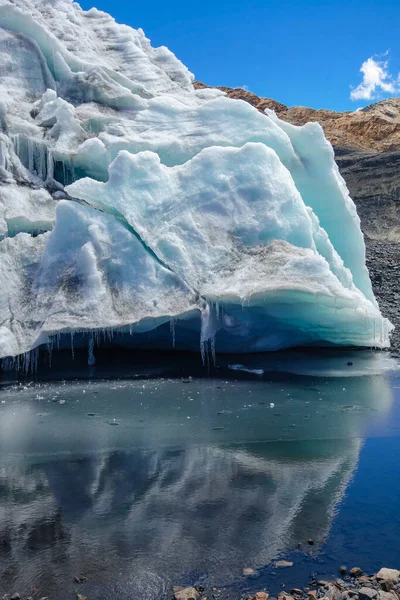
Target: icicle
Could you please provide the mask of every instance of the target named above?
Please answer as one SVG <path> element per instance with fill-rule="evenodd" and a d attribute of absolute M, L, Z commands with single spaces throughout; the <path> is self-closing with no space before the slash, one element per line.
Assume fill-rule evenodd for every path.
<path fill-rule="evenodd" d="M 53 344 L 53 340 L 51 339 L 50 338 L 47 344 L 48 360 L 49 369 L 50 367 L 51 369 L 52 361 Z"/>
<path fill-rule="evenodd" d="M 72 179 L 72 183 L 76 182 L 75 181 L 75 171 L 74 162 L 72 158 L 71 159 L 71 167 Z"/>
<path fill-rule="evenodd" d="M 215 364 L 215 337 L 217 332 L 221 326 L 215 308 L 213 308 L 211 304 L 207 303 L 204 307 L 201 313 L 201 328 L 200 347 L 202 356 L 203 364 L 205 364 L 205 359 L 208 349 L 208 342 L 210 341 L 211 352 L 214 364 Z"/>
<path fill-rule="evenodd" d="M 5 145 L 3 141 L 1 139 L 0 144 L 0 168 L 6 169 L 6 154 Z"/>
<path fill-rule="evenodd" d="M 89 336 L 88 353 L 88 365 L 93 367 L 96 363 L 96 361 L 94 353 L 94 337 L 92 334 Z"/>
<path fill-rule="evenodd" d="M 172 318 L 170 321 L 170 330 L 172 334 L 172 343 L 174 349 L 175 347 L 175 320 Z"/>
<path fill-rule="evenodd" d="M 216 339 L 214 335 L 211 339 L 211 352 L 214 366 L 216 366 Z"/>
<path fill-rule="evenodd" d="M 206 347 L 206 342 L 202 341 L 200 341 L 200 347 L 202 362 L 205 367 L 205 361 L 207 348 Z"/>
<path fill-rule="evenodd" d="M 52 152 L 49 148 L 47 151 L 47 170 L 46 179 L 53 179 L 54 177 L 54 161 L 53 157 Z"/>
<path fill-rule="evenodd" d="M 28 170 L 32 173 L 33 173 L 34 167 L 34 146 L 32 140 L 29 138 L 27 138 L 27 142 L 28 162 Z"/>

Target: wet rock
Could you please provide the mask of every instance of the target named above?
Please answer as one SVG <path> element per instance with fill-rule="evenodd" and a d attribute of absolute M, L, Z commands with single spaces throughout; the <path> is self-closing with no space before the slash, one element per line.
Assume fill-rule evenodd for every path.
<path fill-rule="evenodd" d="M 253 600 L 268 600 L 269 596 L 269 595 L 267 592 L 263 591 L 259 592 L 257 592 L 252 599 Z"/>
<path fill-rule="evenodd" d="M 242 570 L 243 576 L 249 577 L 253 576 L 254 577 L 258 575 L 258 574 L 253 568 L 247 567 L 248 568 L 243 568 L 243 572 Z"/>
<path fill-rule="evenodd" d="M 379 580 L 392 581 L 394 582 L 398 580 L 400 575 L 400 571 L 395 569 L 386 568 L 382 568 L 376 575 L 376 579 Z"/>
<path fill-rule="evenodd" d="M 358 592 L 354 590 L 349 590 L 349 595 L 352 599 L 353 598 L 358 596 Z"/>
<path fill-rule="evenodd" d="M 274 565 L 277 568 L 283 568 L 292 567 L 294 563 L 289 561 L 284 560 L 280 560 L 275 562 Z"/>
<path fill-rule="evenodd" d="M 201 585 L 196 585 L 195 588 L 200 594 L 204 592 L 205 590 L 205 588 Z M 202 600 L 204 600 L 203 598 Z"/>
<path fill-rule="evenodd" d="M 314 545 L 314 540 L 310 538 L 310 539 L 307 540 L 307 543 L 310 545 Z"/>
<path fill-rule="evenodd" d="M 173 591 L 175 600 L 196 600 L 199 596 L 199 592 L 193 587 L 188 587 L 184 588 L 182 587 L 176 586 L 171 590 Z"/>
<path fill-rule="evenodd" d="M 371 581 L 370 577 L 366 576 L 367 575 L 362 575 L 362 576 L 358 578 L 358 580 L 360 583 L 364 583 L 369 582 Z"/>
<path fill-rule="evenodd" d="M 310 590 L 312 591 L 308 591 L 307 595 L 310 600 L 317 600 L 318 596 L 318 591 L 316 590 Z"/>
<path fill-rule="evenodd" d="M 303 595 L 303 591 L 301 589 L 297 588 L 292 588 L 291 590 L 291 594 L 295 596 L 301 596 Z"/>
<path fill-rule="evenodd" d="M 362 576 L 363 574 L 363 572 L 361 568 L 357 567 L 353 567 L 350 571 L 350 576 L 354 578 L 358 578 Z"/>
<path fill-rule="evenodd" d="M 360 600 L 373 600 L 378 597 L 378 592 L 375 590 L 368 587 L 363 587 L 358 590 L 358 595 Z"/>
<path fill-rule="evenodd" d="M 80 595 L 82 594 L 77 593 L 77 600 L 87 600 L 86 596 Z"/>
<path fill-rule="evenodd" d="M 15 593 L 11 596 L 10 600 L 20 600 L 20 596 L 19 593 Z"/>
<path fill-rule="evenodd" d="M 290 595 L 282 591 L 278 595 L 278 600 L 294 600 L 293 596 Z"/>
<path fill-rule="evenodd" d="M 342 579 L 338 578 L 335 581 L 335 585 L 340 589 L 345 589 L 347 586 L 346 582 Z"/>
<path fill-rule="evenodd" d="M 347 567 L 343 565 L 339 567 L 339 571 L 341 575 L 346 575 L 347 571 Z"/>

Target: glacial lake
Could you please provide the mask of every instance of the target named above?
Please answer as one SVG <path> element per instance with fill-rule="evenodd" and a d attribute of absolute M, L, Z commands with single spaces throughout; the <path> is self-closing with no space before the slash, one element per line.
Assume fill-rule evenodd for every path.
<path fill-rule="evenodd" d="M 339 565 L 359 566 L 367 572 L 400 565 L 400 370 L 388 354 L 368 352 L 315 352 L 310 355 L 300 351 L 278 355 L 217 358 L 217 368 L 200 366 L 177 355 L 164 367 L 148 362 L 148 355 L 123 367 L 77 368 L 70 379 L 51 381 L 50 376 L 16 382 L 4 375 L 0 391 L 0 594 L 19 592 L 24 599 L 37 590 L 37 598 L 68 600 L 78 592 L 90 600 L 119 599 L 155 600 L 171 598 L 171 585 L 197 585 L 222 587 L 220 598 L 238 599 L 241 593 L 267 588 L 273 596 L 283 588 L 305 585 L 313 572 L 320 578 L 336 577 Z M 294 563 L 292 567 L 279 568 L 274 564 L 281 559 Z M 255 569 L 255 576 L 243 577 L 243 568 Z M 84 584 L 73 583 L 74 576 L 85 576 Z"/>

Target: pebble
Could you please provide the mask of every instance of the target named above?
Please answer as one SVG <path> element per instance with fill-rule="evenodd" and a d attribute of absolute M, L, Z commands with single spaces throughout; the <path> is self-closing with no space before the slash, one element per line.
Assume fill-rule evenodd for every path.
<path fill-rule="evenodd" d="M 350 571 L 350 576 L 354 578 L 358 578 L 362 576 L 363 574 L 363 572 L 361 568 L 357 567 L 353 567 Z"/>
<path fill-rule="evenodd" d="M 172 590 L 173 591 L 175 600 L 195 600 L 199 597 L 199 593 L 194 587 L 190 587 L 184 588 L 179 586 L 175 586 Z"/>
<path fill-rule="evenodd" d="M 284 560 L 280 560 L 275 562 L 274 565 L 277 568 L 283 568 L 292 567 L 294 563 L 289 561 Z"/>
<path fill-rule="evenodd" d="M 341 575 L 346 575 L 347 571 L 347 567 L 343 565 L 341 567 L 340 565 L 339 571 Z"/>

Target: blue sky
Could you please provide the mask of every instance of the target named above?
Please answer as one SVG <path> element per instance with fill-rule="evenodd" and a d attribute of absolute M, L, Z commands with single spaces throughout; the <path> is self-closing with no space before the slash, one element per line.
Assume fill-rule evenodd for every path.
<path fill-rule="evenodd" d="M 270 97 L 289 105 L 301 105 L 338 110 L 352 110 L 383 98 L 400 94 L 400 38 L 399 34 L 400 0 L 199 0 L 151 0 L 147 2 L 127 0 L 81 0 L 82 7 L 87 9 L 93 6 L 111 13 L 118 21 L 136 27 L 142 27 L 154 46 L 166 45 L 185 63 L 198 79 L 210 85 L 223 85 L 246 88 L 262 96 Z M 364 80 L 364 84 L 350 98 L 351 86 L 355 88 Z M 363 64 L 364 74 L 359 72 Z"/>

